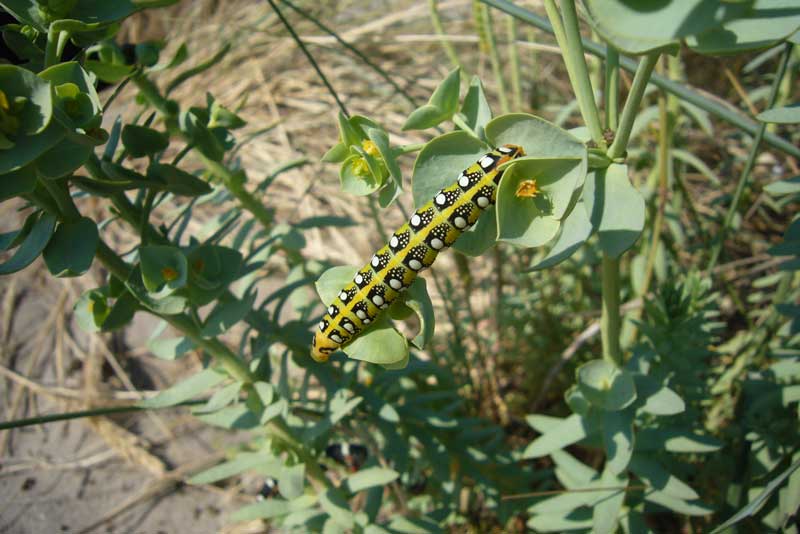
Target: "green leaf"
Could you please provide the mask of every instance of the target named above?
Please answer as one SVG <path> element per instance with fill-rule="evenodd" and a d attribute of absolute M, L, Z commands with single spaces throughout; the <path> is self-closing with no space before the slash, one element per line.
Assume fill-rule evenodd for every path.
<path fill-rule="evenodd" d="M 499 146 L 505 144 L 514 144 L 522 146 L 526 155 L 526 159 L 586 159 L 586 148 L 580 140 L 565 130 L 539 117 L 523 113 L 514 113 L 500 116 L 489 122 L 486 127 L 486 136 L 492 146 Z M 577 176 L 573 188 L 579 187 L 583 182 L 584 176 Z M 562 218 L 566 207 L 555 213 L 558 218 Z"/>
<path fill-rule="evenodd" d="M 161 152 L 167 148 L 169 144 L 169 139 L 167 135 L 154 129 L 142 126 L 130 124 L 126 124 L 122 131 L 121 137 L 124 145 L 129 154 L 133 157 L 143 157 Z"/>
<path fill-rule="evenodd" d="M 610 256 L 616 258 L 633 246 L 643 230 L 645 218 L 645 205 L 643 197 L 630 183 L 626 165 L 613 164 L 606 169 L 588 174 L 583 192 L 584 206 L 593 225 L 598 230 L 600 248 Z"/>
<path fill-rule="evenodd" d="M 220 162 L 224 156 L 225 149 L 218 139 L 208 128 L 203 120 L 198 117 L 194 110 L 185 110 L 180 112 L 179 117 L 179 126 L 181 130 L 203 155 L 214 162 Z"/>
<path fill-rule="evenodd" d="M 82 143 L 77 143 L 65 138 L 48 150 L 37 159 L 35 163 L 38 175 L 47 179 L 57 179 L 71 174 L 82 166 L 89 158 L 93 151 L 93 147 Z"/>
<path fill-rule="evenodd" d="M 637 397 L 637 393 L 631 373 L 623 369 L 619 369 L 612 364 L 602 359 L 597 359 L 587 362 L 579 367 L 576 374 L 579 388 L 589 402 L 603 410 L 610 411 L 616 411 L 621 410 L 633 403 Z"/>
<path fill-rule="evenodd" d="M 796 194 L 800 193 L 800 175 L 789 178 L 786 180 L 776 181 L 766 185 L 763 189 L 771 195 L 778 196 L 789 194 Z"/>
<path fill-rule="evenodd" d="M 772 495 L 776 492 L 789 476 L 791 476 L 800 466 L 800 459 L 798 459 L 782 473 L 777 477 L 770 481 L 764 489 L 756 498 L 750 501 L 747 505 L 723 523 L 713 530 L 711 534 L 715 534 L 720 533 L 746 518 L 753 516 L 760 511 Z"/>
<path fill-rule="evenodd" d="M 349 475 L 345 481 L 346 487 L 350 493 L 356 493 L 375 486 L 384 486 L 395 480 L 399 477 L 399 473 L 392 469 L 376 467 L 363 469 L 353 474 Z"/>
<path fill-rule="evenodd" d="M 404 124 L 401 130 L 424 129 L 434 127 L 443 122 L 452 118 L 458 109 L 460 86 L 460 69 L 455 67 L 437 87 L 430 98 L 428 103 L 413 111 Z"/>
<path fill-rule="evenodd" d="M 417 335 L 411 340 L 412 344 L 421 350 L 425 348 L 432 338 L 434 333 L 435 317 L 434 309 L 427 290 L 426 279 L 418 277 L 411 285 L 403 299 L 404 304 L 411 308 L 417 316 L 420 323 L 420 329 Z"/>
<path fill-rule="evenodd" d="M 766 110 L 758 114 L 756 118 L 762 122 L 786 124 L 795 123 L 800 123 L 800 102 L 789 105 Z"/>
<path fill-rule="evenodd" d="M 20 135 L 15 139 L 13 148 L 0 150 L 0 175 L 4 175 L 12 171 L 22 168 L 38 158 L 63 139 L 66 134 L 66 130 L 56 121 L 51 121 L 47 128 L 42 133 L 33 135 Z"/>
<path fill-rule="evenodd" d="M 221 127 L 232 130 L 240 128 L 246 125 L 248 123 L 237 115 L 226 108 L 217 101 L 215 100 L 211 107 L 211 115 L 209 125 L 209 127 Z"/>
<path fill-rule="evenodd" d="M 606 470 L 615 475 L 620 475 L 625 472 L 631 459 L 634 447 L 633 413 L 629 411 L 607 411 L 602 413 L 603 442 L 607 458 L 606 465 Z"/>
<path fill-rule="evenodd" d="M 250 504 L 239 509 L 231 515 L 231 520 L 239 522 L 242 521 L 251 521 L 259 519 L 271 519 L 281 517 L 290 513 L 289 503 L 284 500 L 274 499 L 270 499 Z"/>
<path fill-rule="evenodd" d="M 461 112 L 464 115 L 466 124 L 482 139 L 486 138 L 484 130 L 486 125 L 492 118 L 492 112 L 485 94 L 483 86 L 478 76 L 473 76 L 462 105 Z"/>
<path fill-rule="evenodd" d="M 173 165 L 153 162 L 148 168 L 147 178 L 151 180 L 160 182 L 164 184 L 163 189 L 176 195 L 185 196 L 200 196 L 210 193 L 213 189 L 207 182 L 193 175 L 188 173 Z"/>
<path fill-rule="evenodd" d="M 254 291 L 245 295 L 242 299 L 230 298 L 221 298 L 217 304 L 205 320 L 202 332 L 203 337 L 216 337 L 229 329 L 244 318 L 251 309 L 258 293 Z"/>
<path fill-rule="evenodd" d="M 271 456 L 261 452 L 252 453 L 248 452 L 238 453 L 235 458 L 221 463 L 194 475 L 186 481 L 190 484 L 196 485 L 207 484 L 211 484 L 239 474 L 245 471 L 259 467 L 272 458 Z"/>
<path fill-rule="evenodd" d="M 86 60 L 83 65 L 88 71 L 93 73 L 101 80 L 106 83 L 115 84 L 132 74 L 135 68 L 134 65 L 119 64 L 93 60 Z"/>
<path fill-rule="evenodd" d="M 33 192 L 36 186 L 36 174 L 34 165 L 29 165 L 3 175 L 0 179 L 0 202 L 28 193 Z"/>
<path fill-rule="evenodd" d="M 412 177 L 412 190 L 414 203 L 417 208 L 429 201 L 439 190 L 454 183 L 460 172 L 476 162 L 478 158 L 489 150 L 488 146 L 465 132 L 457 131 L 438 136 L 424 146 L 417 156 L 414 166 Z"/>
<path fill-rule="evenodd" d="M 637 432 L 637 451 L 651 451 L 664 450 L 674 453 L 707 453 L 716 451 L 722 448 L 723 443 L 714 437 L 695 434 L 688 430 L 660 427 L 641 429 Z"/>
<path fill-rule="evenodd" d="M 346 159 L 340 168 L 339 174 L 342 191 L 346 193 L 358 196 L 365 196 L 379 190 L 383 183 L 375 178 L 377 172 L 379 173 L 376 161 L 359 147 L 353 147 L 350 149 L 357 152 Z"/>
<path fill-rule="evenodd" d="M 95 255 L 99 241 L 98 228 L 93 220 L 86 218 L 81 218 L 74 222 L 63 222 L 59 224 L 56 230 L 43 252 L 43 258 L 51 274 L 57 277 L 69 277 L 80 276 L 89 270 Z"/>
<path fill-rule="evenodd" d="M 698 494 L 689 486 L 668 471 L 654 459 L 641 454 L 637 454 L 632 457 L 629 468 L 638 477 L 648 485 L 666 494 L 678 499 L 689 500 L 699 499 Z"/>
<path fill-rule="evenodd" d="M 604 487 L 611 488 L 615 487 L 621 489 L 606 491 L 600 491 L 595 495 L 600 499 L 593 505 L 593 525 L 592 532 L 598 534 L 611 534 L 617 532 L 620 515 L 626 495 L 625 489 L 628 485 L 629 480 L 627 476 L 620 473 L 616 473 L 607 466 L 603 473 L 599 483 Z"/>
<path fill-rule="evenodd" d="M 570 445 L 578 442 L 586 438 L 590 433 L 590 427 L 589 420 L 577 414 L 572 414 L 551 430 L 540 436 L 530 443 L 523 453 L 523 458 L 536 458 L 544 456 Z"/>
<path fill-rule="evenodd" d="M 174 338 L 159 338 L 148 341 L 148 348 L 156 357 L 167 360 L 174 360 L 196 347 L 194 343 L 187 337 L 178 337 Z"/>
<path fill-rule="evenodd" d="M 100 331 L 102 325 L 110 311 L 108 307 L 106 295 L 102 291 L 97 289 L 93 289 L 83 293 L 75 304 L 73 308 L 76 320 L 80 328 L 86 332 L 92 333 Z"/>
<path fill-rule="evenodd" d="M 439 526 L 427 517 L 407 517 L 395 515 L 390 521 L 387 526 L 392 532 L 396 532 L 404 534 L 438 534 L 444 531 Z"/>
<path fill-rule="evenodd" d="M 190 301 L 199 306 L 207 304 L 219 296 L 227 287 L 232 282 L 238 278 L 242 262 L 242 254 L 235 250 L 227 247 L 215 245 L 201 245 L 189 252 L 187 256 L 189 271 L 187 290 Z"/>
<path fill-rule="evenodd" d="M 559 481 L 568 489 L 574 489 L 585 488 L 594 480 L 598 478 L 598 474 L 596 470 L 579 461 L 572 455 L 562 450 L 558 450 L 551 453 L 551 457 L 557 467 L 555 473 Z"/>
<path fill-rule="evenodd" d="M 18 127 L 17 134 L 21 137 L 39 134 L 45 131 L 51 120 L 53 109 L 53 92 L 50 84 L 29 71 L 20 67 L 9 65 L 0 65 L 0 86 L 7 102 L 11 103 L 20 97 L 25 99 L 21 110 L 12 113 L 18 120 Z"/>
<path fill-rule="evenodd" d="M 20 271 L 32 263 L 43 251 L 53 235 L 56 222 L 56 218 L 49 214 L 41 213 L 33 224 L 30 231 L 19 246 L 13 256 L 5 262 L 0 264 L 0 275 L 5 275 Z"/>
<path fill-rule="evenodd" d="M 144 408 L 162 408 L 176 405 L 199 395 L 209 390 L 227 379 L 228 375 L 214 369 L 208 368 L 190 377 L 179 382 L 167 389 L 159 392 L 155 397 L 138 402 L 137 405 Z"/>
<path fill-rule="evenodd" d="M 283 466 L 278 477 L 278 483 L 280 492 L 286 499 L 294 499 L 301 496 L 304 491 L 305 469 L 305 464 L 301 463 L 293 466 Z"/>
<path fill-rule="evenodd" d="M 711 507 L 699 501 L 693 502 L 688 502 L 665 493 L 656 490 L 646 491 L 644 496 L 645 500 L 657 504 L 680 514 L 695 516 L 700 516 L 707 515 L 716 511 Z"/>
<path fill-rule="evenodd" d="M 203 405 L 192 409 L 192 414 L 202 414 L 215 412 L 229 405 L 238 399 L 243 384 L 240 382 L 234 382 L 216 391 L 208 401 Z"/>
<path fill-rule="evenodd" d="M 125 291 L 115 301 L 101 325 L 101 331 L 107 332 L 117 330 L 128 325 L 138 309 L 137 299 L 129 292 Z"/>
<path fill-rule="evenodd" d="M 569 258 L 591 235 L 593 228 L 583 205 L 583 201 L 579 200 L 563 221 L 560 227 L 560 233 L 548 253 L 543 260 L 529 268 L 524 272 L 529 272 L 548 268 L 556 265 Z"/>
<path fill-rule="evenodd" d="M 79 92 L 87 96 L 91 106 L 87 113 L 89 117 L 94 117 L 99 116 L 102 112 L 102 106 L 94 86 L 94 81 L 78 62 L 66 62 L 54 65 L 39 73 L 39 77 L 52 83 L 57 88 L 65 84 L 74 84 Z"/>
<path fill-rule="evenodd" d="M 734 14 L 731 9 L 726 9 L 727 2 L 720 0 L 685 0 L 647 4 L 646 8 L 638 3 L 621 0 L 587 0 L 586 6 L 591 16 L 592 26 L 604 39 L 623 51 L 633 54 L 639 54 L 656 50 L 690 36 L 709 31 Z"/>
<path fill-rule="evenodd" d="M 354 514 L 351 512 L 347 502 L 336 488 L 329 488 L 323 493 L 319 495 L 319 502 L 323 510 L 330 515 L 334 521 L 344 528 L 353 529 L 355 522 Z"/>
<path fill-rule="evenodd" d="M 563 513 L 549 513 L 537 515 L 527 521 L 527 526 L 537 532 L 556 532 L 561 533 L 569 531 L 591 529 L 593 525 L 591 510 L 587 509 L 578 509 L 565 514 Z"/>
<path fill-rule="evenodd" d="M 794 34 L 800 26 L 800 6 L 793 0 L 760 0 L 731 6 L 730 10 L 736 12 L 734 16 L 708 31 L 690 36 L 686 39 L 687 45 L 695 51 L 704 54 L 716 55 L 723 54 L 733 54 L 770 47 Z"/>
<path fill-rule="evenodd" d="M 669 388 L 660 384 L 655 380 L 645 375 L 637 374 L 633 375 L 637 392 L 638 400 L 642 405 L 641 409 L 646 412 L 655 415 L 674 415 L 685 411 L 685 404 L 683 400 L 679 395 Z"/>
<path fill-rule="evenodd" d="M 186 285 L 188 277 L 188 266 L 186 256 L 176 247 L 159 245 L 157 246 L 144 246 L 140 248 L 139 253 L 141 265 L 142 280 L 147 291 L 154 294 L 155 298 L 167 296 Z"/>

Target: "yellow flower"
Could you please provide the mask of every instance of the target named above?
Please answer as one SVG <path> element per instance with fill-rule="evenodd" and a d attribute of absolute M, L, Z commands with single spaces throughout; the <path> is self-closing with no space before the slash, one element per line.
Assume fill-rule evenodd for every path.
<path fill-rule="evenodd" d="M 516 191 L 515 196 L 519 198 L 534 198 L 542 191 L 538 188 L 536 180 L 523 180 L 519 185 Z"/>
<path fill-rule="evenodd" d="M 380 157 L 380 153 L 375 143 L 370 140 L 366 139 L 362 141 L 362 147 L 366 153 L 374 157 Z"/>

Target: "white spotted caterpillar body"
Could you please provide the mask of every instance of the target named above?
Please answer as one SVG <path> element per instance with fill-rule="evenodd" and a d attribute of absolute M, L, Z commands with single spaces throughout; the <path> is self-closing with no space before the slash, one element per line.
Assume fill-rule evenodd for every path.
<path fill-rule="evenodd" d="M 523 149 L 519 146 L 507 144 L 497 148 L 481 157 L 477 162 L 459 174 L 455 183 L 437 193 L 434 198 L 416 211 L 409 220 L 394 233 L 387 244 L 375 253 L 370 263 L 362 268 L 329 306 L 312 341 L 311 354 L 316 361 L 323 362 L 342 345 L 352 340 L 366 328 L 408 288 L 420 272 L 432 264 L 441 250 L 452 245 L 461 234 L 475 223 L 484 210 L 495 203 L 497 188 L 503 172 L 497 168 L 504 163 L 524 155 Z"/>

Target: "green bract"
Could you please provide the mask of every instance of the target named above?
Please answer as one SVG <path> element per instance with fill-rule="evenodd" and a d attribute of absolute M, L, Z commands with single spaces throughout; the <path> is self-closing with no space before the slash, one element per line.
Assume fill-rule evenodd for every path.
<path fill-rule="evenodd" d="M 433 92 L 427 104 L 415 110 L 408 118 L 403 126 L 403 130 L 424 129 L 434 127 L 443 122 L 451 119 L 458 110 L 460 86 L 460 68 L 452 70 Z"/>

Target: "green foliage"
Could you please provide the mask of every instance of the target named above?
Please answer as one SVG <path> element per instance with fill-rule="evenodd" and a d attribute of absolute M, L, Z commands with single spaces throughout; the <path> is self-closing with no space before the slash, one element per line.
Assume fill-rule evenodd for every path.
<path fill-rule="evenodd" d="M 580 110 L 584 126 L 570 130 L 520 110 L 493 117 L 484 83 L 473 76 L 461 98 L 461 68 L 452 69 L 426 102 L 409 113 L 402 130 L 427 130 L 425 144 L 394 146 L 385 121 L 339 112 L 338 136 L 322 161 L 337 164 L 343 193 L 358 196 L 376 195 L 381 208 L 397 203 L 405 187 L 399 157 L 418 151 L 410 180 L 415 206 L 425 202 L 489 149 L 507 143 L 523 146 L 526 156 L 505 164 L 496 203 L 453 247 L 464 254 L 482 255 L 499 241 L 493 281 L 455 256 L 458 276 L 434 280 L 445 311 L 438 330 L 426 279 L 420 278 L 386 314 L 323 366 L 310 362 L 308 340 L 322 309 L 355 274 L 353 267 L 324 265 L 304 257 L 306 230 L 353 225 L 351 220 L 322 214 L 291 225 L 275 217 L 269 187 L 277 173 L 256 186 L 235 159 L 236 133 L 247 121 L 211 95 L 192 108 L 169 98 L 174 88 L 217 66 L 232 47 L 224 42 L 212 57 L 196 62 L 186 45 L 162 59 L 163 43 L 135 43 L 133 58 L 113 41 L 121 21 L 141 9 L 169 5 L 171 0 L 109 2 L 1 0 L 20 23 L 3 27 L 3 38 L 25 64 L 0 68 L 0 201 L 16 200 L 26 216 L 22 228 L 0 235 L 0 274 L 16 273 L 41 257 L 53 276 L 81 276 L 97 261 L 109 272 L 105 283 L 82 294 L 75 306 L 76 321 L 89 333 L 124 329 L 142 311 L 162 321 L 146 343 L 156 357 L 173 360 L 193 351 L 203 352 L 204 369 L 139 404 L 151 410 L 193 402 L 197 420 L 228 430 L 249 430 L 250 441 L 227 452 L 226 460 L 189 478 L 191 484 L 216 484 L 249 471 L 278 481 L 276 494 L 236 510 L 231 521 L 263 519 L 287 531 L 370 533 L 512 530 L 509 525 L 545 532 L 645 532 L 665 516 L 696 530 L 745 524 L 750 530 L 785 528 L 800 505 L 798 406 L 800 399 L 799 221 L 790 208 L 800 199 L 798 176 L 768 184 L 763 202 L 788 225 L 781 241 L 751 249 L 778 258 L 743 304 L 727 286 L 685 268 L 702 260 L 718 219 L 699 215 L 683 181 L 684 165 L 692 166 L 719 189 L 727 177 L 688 147 L 690 127 L 716 137 L 715 106 L 675 99 L 656 106 L 645 89 L 659 53 L 676 54 L 682 43 L 703 54 L 733 54 L 797 41 L 800 11 L 794 2 L 662 2 L 647 9 L 625 1 L 585 1 L 587 21 L 607 45 L 606 83 L 614 84 L 616 49 L 643 57 L 624 107 L 603 94 L 604 133 L 572 1 L 546 3 L 577 99 L 561 111 Z M 130 123 L 112 122 L 95 89 L 98 80 L 135 85 L 140 111 Z M 109 247 L 106 226 L 81 214 L 86 196 L 92 196 L 138 239 L 124 259 Z M 522 431 L 514 418 L 534 404 L 529 396 L 559 381 L 558 416 L 531 412 Z M 770 100 L 758 120 L 780 126 L 798 121 L 794 94 Z M 184 235 L 197 210 L 211 203 L 223 212 L 207 224 L 202 237 Z M 541 378 L 539 370 L 575 355 L 573 379 Z M 366 457 L 338 459 L 327 450 L 354 442 L 368 450 Z M 492 289 L 495 307 L 475 310 L 471 293 Z M 67 38 L 83 50 L 74 61 L 60 62 L 60 45 Z M 591 316 L 601 308 L 600 345 L 591 342 Z M 736 307 L 740 328 L 721 322 L 722 307 Z M 188 63 L 192 64 L 162 85 L 154 75 Z M 620 321 L 622 299 L 642 307 Z M 286 266 L 285 278 L 264 268 L 270 261 Z M 664 132 L 655 151 L 651 123 Z M 415 323 L 418 332 L 407 336 L 403 321 Z M 494 35 L 481 35 L 488 48 L 496 47 Z M 490 13 L 475 3 L 482 23 Z M 156 227 L 155 210 L 166 218 Z M 668 161 L 652 160 L 662 150 Z"/>

